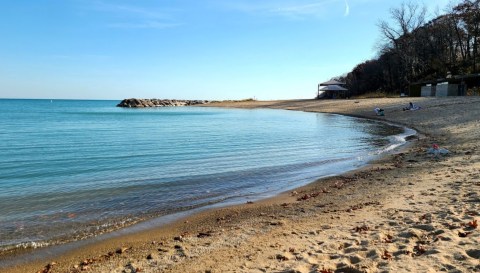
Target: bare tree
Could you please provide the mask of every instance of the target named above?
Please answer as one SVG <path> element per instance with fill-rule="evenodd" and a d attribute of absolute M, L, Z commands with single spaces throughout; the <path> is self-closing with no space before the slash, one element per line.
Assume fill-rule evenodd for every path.
<path fill-rule="evenodd" d="M 403 2 L 400 7 L 390 9 L 390 15 L 394 25 L 390 25 L 387 21 L 383 20 L 378 23 L 378 26 L 385 41 L 394 47 L 397 42 L 399 38 L 407 36 L 411 34 L 416 30 L 425 24 L 426 20 L 427 8 L 416 3 L 410 2 Z"/>
<path fill-rule="evenodd" d="M 400 59 L 403 73 L 401 74 L 403 88 L 406 88 L 416 74 L 419 61 L 415 46 L 413 46 L 418 38 L 417 30 L 426 24 L 427 8 L 411 1 L 402 3 L 398 8 L 392 8 L 390 11 L 390 16 L 392 20 L 391 24 L 384 20 L 380 21 L 378 25 L 383 41 L 383 53 L 389 51 L 397 55 Z"/>
<path fill-rule="evenodd" d="M 463 34 L 463 42 L 465 46 L 464 55 L 465 53 L 465 60 L 472 64 L 472 73 L 477 73 L 478 53 L 478 47 L 480 36 L 480 0 L 464 0 L 458 5 L 454 7 L 452 13 L 455 18 L 457 18 L 457 24 L 458 32 Z"/>

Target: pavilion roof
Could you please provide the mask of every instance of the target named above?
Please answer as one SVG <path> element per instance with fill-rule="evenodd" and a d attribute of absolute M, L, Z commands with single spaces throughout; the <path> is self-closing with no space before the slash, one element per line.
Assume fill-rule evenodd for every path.
<path fill-rule="evenodd" d="M 345 91 L 349 90 L 338 85 L 328 85 L 326 86 L 325 86 L 321 88 L 320 87 L 320 91 Z"/>
<path fill-rule="evenodd" d="M 327 81 L 319 84 L 322 86 L 337 85 L 345 85 L 345 83 L 334 80 L 329 80 L 331 81 Z"/>

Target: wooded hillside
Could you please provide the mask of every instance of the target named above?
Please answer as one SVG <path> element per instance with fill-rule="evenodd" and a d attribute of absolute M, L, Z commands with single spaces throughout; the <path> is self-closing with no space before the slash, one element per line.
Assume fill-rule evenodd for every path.
<path fill-rule="evenodd" d="M 335 78 L 346 83 L 353 96 L 376 91 L 385 91 L 397 93 L 404 92 L 408 94 L 408 90 L 411 84 L 432 79 L 444 78 L 454 75 L 474 74 L 480 72 L 480 54 L 479 50 L 480 34 L 480 0 L 463 0 L 453 3 L 442 15 L 435 15 L 433 19 L 427 19 L 427 8 L 413 2 L 404 3 L 400 6 L 390 10 L 390 20 L 378 22 L 378 27 L 381 34 L 382 41 L 379 46 L 378 58 L 359 63 L 347 76 Z"/>

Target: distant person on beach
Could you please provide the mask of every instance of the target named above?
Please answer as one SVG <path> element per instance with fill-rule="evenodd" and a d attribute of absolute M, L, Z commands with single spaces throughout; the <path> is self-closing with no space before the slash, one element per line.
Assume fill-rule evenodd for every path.
<path fill-rule="evenodd" d="M 410 101 L 408 106 L 403 108 L 403 111 L 410 110 L 418 110 L 422 108 L 416 105 L 411 102 Z"/>
<path fill-rule="evenodd" d="M 375 112 L 377 116 L 384 116 L 384 109 L 378 108 L 378 107 L 374 109 Z"/>

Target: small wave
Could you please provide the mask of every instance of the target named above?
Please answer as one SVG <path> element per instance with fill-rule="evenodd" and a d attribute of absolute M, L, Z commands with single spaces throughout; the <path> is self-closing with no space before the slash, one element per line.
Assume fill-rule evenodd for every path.
<path fill-rule="evenodd" d="M 405 127 L 387 123 L 388 124 L 392 126 L 396 126 L 402 128 L 403 128 L 404 132 L 400 134 L 391 136 L 388 137 L 389 143 L 388 145 L 374 152 L 373 154 L 378 155 L 389 152 L 393 151 L 399 147 L 404 145 L 407 141 L 408 137 L 416 135 L 417 133 L 415 130 Z"/>

